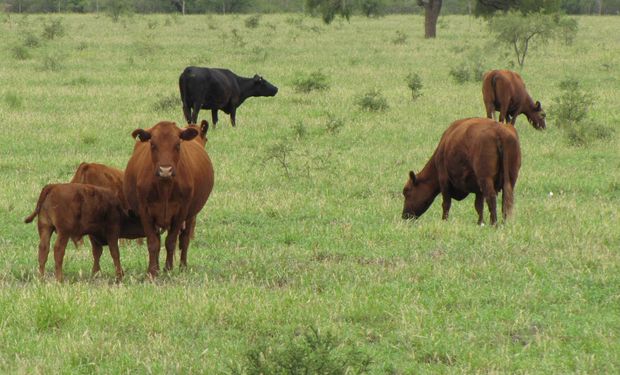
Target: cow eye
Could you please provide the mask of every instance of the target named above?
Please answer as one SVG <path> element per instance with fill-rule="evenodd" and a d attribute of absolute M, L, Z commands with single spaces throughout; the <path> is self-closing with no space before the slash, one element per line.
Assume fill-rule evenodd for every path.
<path fill-rule="evenodd" d="M 153 143 L 151 141 L 150 146 L 151 150 L 155 151 L 157 148 L 157 146 Z"/>
<path fill-rule="evenodd" d="M 175 150 L 178 151 L 180 150 L 180 143 L 177 143 L 175 146 Z"/>

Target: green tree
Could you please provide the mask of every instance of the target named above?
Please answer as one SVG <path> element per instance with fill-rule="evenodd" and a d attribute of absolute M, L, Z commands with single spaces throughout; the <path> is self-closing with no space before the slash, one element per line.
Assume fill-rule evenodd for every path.
<path fill-rule="evenodd" d="M 318 11 L 321 15 L 324 22 L 328 24 L 332 22 L 336 15 L 340 15 L 348 20 L 350 17 L 352 10 L 352 5 L 346 0 L 306 0 L 306 6 L 310 12 L 314 12 Z"/>
<path fill-rule="evenodd" d="M 570 43 L 574 37 L 577 31 L 577 24 L 576 20 L 557 14 L 545 14 L 541 12 L 524 14 L 519 11 L 512 10 L 503 14 L 492 17 L 489 21 L 489 29 L 496 35 L 498 40 L 512 48 L 516 56 L 520 67 L 523 67 L 527 53 L 531 45 L 535 41 L 541 44 L 546 44 L 549 40 L 563 38 L 565 42 Z"/>
<path fill-rule="evenodd" d="M 560 8 L 561 0 L 477 0 L 475 10 L 476 15 L 483 15 L 488 16 L 498 11 L 507 12 L 511 10 L 517 10 L 523 13 L 539 12 L 543 10 L 548 13 L 557 12 Z"/>

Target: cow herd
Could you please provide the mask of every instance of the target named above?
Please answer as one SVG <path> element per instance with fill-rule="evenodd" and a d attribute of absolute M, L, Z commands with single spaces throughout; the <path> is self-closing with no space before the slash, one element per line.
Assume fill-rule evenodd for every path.
<path fill-rule="evenodd" d="M 173 268 L 174 252 L 179 242 L 180 267 L 187 267 L 187 252 L 196 224 L 196 217 L 208 199 L 214 184 L 213 166 L 205 148 L 209 124 L 206 120 L 197 126 L 199 109 L 211 109 L 213 127 L 218 122 L 217 111 L 221 110 L 230 115 L 231 123 L 235 126 L 236 109 L 249 97 L 276 95 L 278 88 L 257 75 L 251 78 L 241 77 L 226 69 L 187 67 L 179 77 L 179 87 L 187 126 L 181 128 L 172 122 L 162 121 L 148 129 L 135 129 L 131 135 L 136 140 L 132 154 L 124 171 L 96 163 L 81 163 L 70 183 L 47 184 L 40 193 L 35 209 L 24 221 L 29 224 L 36 216 L 40 241 L 38 251 L 39 275 L 44 277 L 52 233 L 57 232 L 54 246 L 55 280 L 63 281 L 62 268 L 65 250 L 69 240 L 78 241 L 84 236 L 89 236 L 93 257 L 93 275 L 100 271 L 99 262 L 103 246 L 108 245 L 115 266 L 117 281 L 123 277 L 118 244 L 119 239 L 146 238 L 149 257 L 148 275 L 154 277 L 158 275 L 161 234 L 166 231 L 165 245 L 166 253 L 165 271 Z M 403 191 L 404 198 L 403 219 L 413 219 L 423 214 L 440 193 L 443 199 L 443 219 L 447 219 L 452 199 L 462 200 L 470 193 L 474 193 L 479 225 L 483 223 L 483 207 L 485 200 L 489 208 L 491 225 L 497 223 L 496 194 L 502 190 L 502 212 L 504 220 L 509 215 L 513 204 L 513 193 L 521 162 L 519 139 L 514 125 L 517 116 L 523 112 L 536 129 L 545 129 L 545 116 L 540 104 L 530 97 L 520 76 L 516 73 L 504 70 L 495 70 L 485 74 L 483 82 L 483 98 L 488 118 L 471 118 L 454 121 L 444 133 L 432 157 L 418 174 L 411 171 Z M 500 112 L 499 122 L 494 121 L 496 109 Z"/>

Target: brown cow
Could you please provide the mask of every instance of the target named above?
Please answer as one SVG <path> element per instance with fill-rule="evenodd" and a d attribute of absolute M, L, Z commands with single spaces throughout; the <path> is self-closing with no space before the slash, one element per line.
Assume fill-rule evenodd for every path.
<path fill-rule="evenodd" d="M 127 204 L 124 198 L 123 189 L 123 180 L 124 172 L 119 169 L 96 163 L 90 163 L 83 162 L 79 166 L 70 182 L 94 185 L 112 190 L 122 203 L 124 208 L 129 212 L 123 219 L 123 225 L 121 228 L 120 238 L 125 239 L 137 239 L 138 244 L 142 243 L 141 238 L 145 236 L 141 226 L 140 218 L 133 213 L 128 211 Z M 98 259 L 103 250 L 101 244 L 90 236 L 90 240 L 93 253 L 96 259 Z M 76 246 L 82 242 L 81 237 L 79 241 L 74 242 Z"/>
<path fill-rule="evenodd" d="M 118 197 L 121 202 L 124 202 L 124 197 L 122 189 L 122 184 L 124 172 L 119 169 L 96 163 L 90 163 L 82 162 L 78 167 L 70 183 L 76 183 L 89 184 L 107 188 L 113 191 Z"/>
<path fill-rule="evenodd" d="M 191 232 L 195 225 L 196 217 L 206 202 L 213 187 L 214 176 L 211 161 L 203 146 L 198 142 L 192 140 L 200 133 L 195 127 L 179 128 L 175 123 L 163 121 L 146 130 L 137 129 L 132 132 L 132 137 L 137 138 L 132 155 L 125 170 L 123 189 L 130 209 L 139 214 L 146 235 L 149 254 L 148 272 L 153 278 L 159 272 L 160 230 L 168 230 L 165 244 L 167 253 L 165 269 L 172 270 L 174 252 L 178 238 L 180 245 L 180 265 L 184 268 L 187 264 L 187 253 Z"/>
<path fill-rule="evenodd" d="M 63 281 L 62 267 L 66 245 L 70 238 L 75 240 L 85 235 L 90 235 L 92 241 L 102 245 L 108 245 L 116 270 L 117 279 L 121 279 L 123 275 L 119 256 L 118 240 L 125 215 L 125 211 L 121 202 L 113 191 L 92 185 L 70 183 L 66 184 L 48 184 L 42 190 L 33 213 L 25 219 L 25 223 L 31 223 L 36 215 L 40 240 L 39 247 L 39 273 L 42 278 L 45 272 L 45 266 L 49 251 L 51 235 L 54 231 L 58 234 L 54 244 L 55 274 L 56 278 L 59 282 Z M 99 263 L 101 252 L 96 253 L 93 248 L 93 275 L 100 270 Z"/>
<path fill-rule="evenodd" d="M 539 101 L 534 102 L 526 90 L 525 85 L 521 77 L 518 73 L 507 70 L 493 70 L 488 72 L 484 75 L 482 88 L 483 98 L 487 114 L 487 118 L 495 119 L 495 111 L 500 111 L 499 122 L 515 124 L 517 116 L 522 113 L 526 115 L 527 119 L 534 128 L 540 130 L 546 128 L 545 114 Z"/>
<path fill-rule="evenodd" d="M 406 219 L 419 217 L 428 209 L 437 195 L 441 193 L 443 200 L 443 219 L 447 220 L 452 198 L 461 201 L 470 193 L 476 194 L 475 205 L 478 216 L 478 224 L 483 224 L 483 199 L 486 200 L 490 213 L 491 224 L 495 225 L 497 220 L 496 205 L 496 194 L 503 189 L 503 201 L 502 208 L 504 220 L 510 215 L 513 204 L 513 193 L 521 163 L 521 156 L 518 136 L 514 126 L 503 125 L 491 119 L 479 118 L 469 118 L 453 122 L 443 135 L 433 155 L 424 168 L 416 175 L 413 171 L 409 171 L 409 178 L 404 187 L 403 194 L 405 199 L 402 217 Z"/>

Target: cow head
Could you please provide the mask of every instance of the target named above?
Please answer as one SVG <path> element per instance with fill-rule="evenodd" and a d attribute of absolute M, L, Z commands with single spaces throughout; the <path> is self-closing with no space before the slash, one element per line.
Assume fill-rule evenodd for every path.
<path fill-rule="evenodd" d="M 402 219 L 415 219 L 420 216 L 429 208 L 433 201 L 436 194 L 433 194 L 429 185 L 419 180 L 413 171 L 409 171 L 409 178 L 406 183 L 403 190 L 404 202 L 404 206 L 402 214 Z"/>
<path fill-rule="evenodd" d="M 538 130 L 542 130 L 546 128 L 546 114 L 542 108 L 541 104 L 538 100 L 535 104 L 531 114 L 528 119 L 530 123 L 534 128 Z"/>
<path fill-rule="evenodd" d="M 195 138 L 199 133 L 197 129 L 193 127 L 181 129 L 171 122 L 161 122 L 147 130 L 141 129 L 137 129 L 132 132 L 132 137 L 136 138 L 141 142 L 148 142 L 150 145 L 150 155 L 155 176 L 162 178 L 171 178 L 175 176 L 178 162 L 180 158 L 181 145 L 183 141 L 189 141 Z"/>
<path fill-rule="evenodd" d="M 252 79 L 252 85 L 251 90 L 253 94 L 252 96 L 274 96 L 278 93 L 278 88 L 270 83 L 262 77 L 256 74 Z"/>

